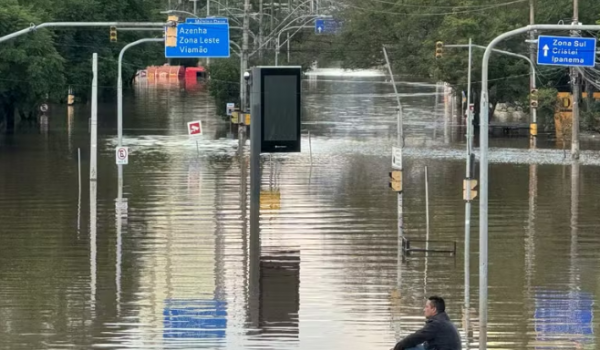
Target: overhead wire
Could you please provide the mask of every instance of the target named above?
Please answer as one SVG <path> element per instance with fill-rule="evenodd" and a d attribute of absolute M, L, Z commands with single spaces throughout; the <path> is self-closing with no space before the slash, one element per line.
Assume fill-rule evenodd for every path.
<path fill-rule="evenodd" d="M 365 12 L 386 14 L 391 15 L 400 15 L 404 16 L 408 15 L 413 16 L 444 16 L 460 14 L 482 12 L 492 9 L 519 3 L 522 3 L 528 0 L 516 0 L 514 1 L 500 4 L 496 5 L 488 5 L 490 6 L 475 9 L 458 11 L 446 12 L 422 13 L 410 13 L 392 12 L 388 10 L 382 9 L 383 10 L 370 9 L 354 5 L 346 4 L 342 5 L 352 8 Z"/>
<path fill-rule="evenodd" d="M 481 8 L 489 6 L 489 4 L 481 5 L 454 5 L 456 6 L 448 5 L 436 5 L 414 4 L 410 4 L 400 3 L 383 0 L 367 0 L 367 1 L 380 3 L 393 5 L 397 7 L 418 8 L 442 8 L 449 9 L 472 8 Z M 513 4 L 516 2 L 523 2 L 527 0 L 521 0 L 519 1 L 511 1 L 503 3 L 495 3 L 494 5 L 500 6 Z"/>

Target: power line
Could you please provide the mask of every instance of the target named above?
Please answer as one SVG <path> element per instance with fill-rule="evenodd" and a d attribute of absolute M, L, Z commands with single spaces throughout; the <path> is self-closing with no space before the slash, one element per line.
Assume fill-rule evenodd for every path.
<path fill-rule="evenodd" d="M 392 15 L 413 16 L 443 16 L 461 14 L 469 13 L 482 12 L 487 10 L 519 3 L 522 3 L 528 0 L 518 0 L 509 2 L 496 5 L 492 5 L 485 7 L 475 9 L 458 11 L 447 12 L 429 13 L 408 13 L 392 12 L 388 10 L 381 10 L 369 9 L 353 5 L 347 4 L 341 6 L 345 6 L 366 12 L 386 14 Z"/>
<path fill-rule="evenodd" d="M 393 5 L 396 7 L 420 8 L 439 8 L 452 9 L 471 8 L 475 9 L 476 8 L 482 8 L 490 6 L 489 4 L 483 5 L 458 5 L 454 6 L 448 5 L 447 6 L 443 5 L 426 5 L 412 4 L 408 4 L 393 2 L 382 0 L 368 0 L 368 1 L 380 3 Z M 527 0 L 522 0 L 520 1 L 509 1 L 511 2 L 493 4 L 493 5 L 500 6 L 513 4 L 517 2 L 523 2 Z"/>

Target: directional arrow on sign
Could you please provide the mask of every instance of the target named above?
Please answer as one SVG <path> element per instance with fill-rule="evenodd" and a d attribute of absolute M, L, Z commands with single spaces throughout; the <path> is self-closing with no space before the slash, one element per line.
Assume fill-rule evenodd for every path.
<path fill-rule="evenodd" d="M 319 26 L 318 28 L 318 32 L 321 33 L 322 31 L 322 27 Z"/>
<path fill-rule="evenodd" d="M 547 57 L 548 56 L 548 52 L 549 48 L 548 45 L 545 45 L 543 48 L 544 53 L 544 57 Z"/>

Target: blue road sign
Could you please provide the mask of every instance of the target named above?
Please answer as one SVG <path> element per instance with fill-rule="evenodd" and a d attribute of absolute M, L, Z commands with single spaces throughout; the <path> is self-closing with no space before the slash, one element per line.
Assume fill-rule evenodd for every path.
<path fill-rule="evenodd" d="M 323 18 L 319 18 L 315 20 L 315 33 L 319 34 L 326 33 L 335 33 L 340 30 L 341 26 L 341 22 L 339 22 L 333 19 Z"/>
<path fill-rule="evenodd" d="M 206 339 L 225 338 L 227 326 L 227 302 L 218 300 L 169 299 L 165 300 L 165 307 L 163 311 L 163 339 L 169 339 L 178 338 L 199 339 L 203 338 Z"/>
<path fill-rule="evenodd" d="M 559 342 L 571 339 L 577 339 L 583 343 L 591 343 L 594 339 L 594 317 L 593 313 L 594 307 L 594 302 L 593 295 L 587 292 L 575 291 L 562 292 L 549 290 L 542 290 L 535 293 L 535 309 L 534 316 L 536 339 L 547 346 L 537 346 L 536 349 L 557 349 L 551 342 Z"/>
<path fill-rule="evenodd" d="M 186 23 L 189 24 L 228 24 L 228 18 L 215 17 L 213 18 L 186 18 Z"/>
<path fill-rule="evenodd" d="M 595 66 L 596 48 L 596 38 L 567 37 L 539 36 L 538 41 L 538 47 L 537 64 L 542 65 L 572 66 L 591 67 Z"/>
<path fill-rule="evenodd" d="M 199 24 L 179 23 L 176 29 L 176 44 L 172 47 L 165 45 L 165 58 L 226 58 L 230 56 L 229 27 L 228 23 Z M 207 20 L 216 20 L 209 17 Z"/>

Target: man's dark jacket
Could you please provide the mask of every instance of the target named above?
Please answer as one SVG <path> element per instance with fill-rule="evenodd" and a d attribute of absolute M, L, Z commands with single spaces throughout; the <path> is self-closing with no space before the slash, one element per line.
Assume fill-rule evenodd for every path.
<path fill-rule="evenodd" d="M 425 326 L 423 328 L 408 336 L 396 344 L 393 350 L 402 350 L 411 348 L 424 343 L 425 350 L 461 350 L 461 343 L 459 334 L 455 326 L 454 326 L 445 312 L 441 312 L 427 319 Z"/>

